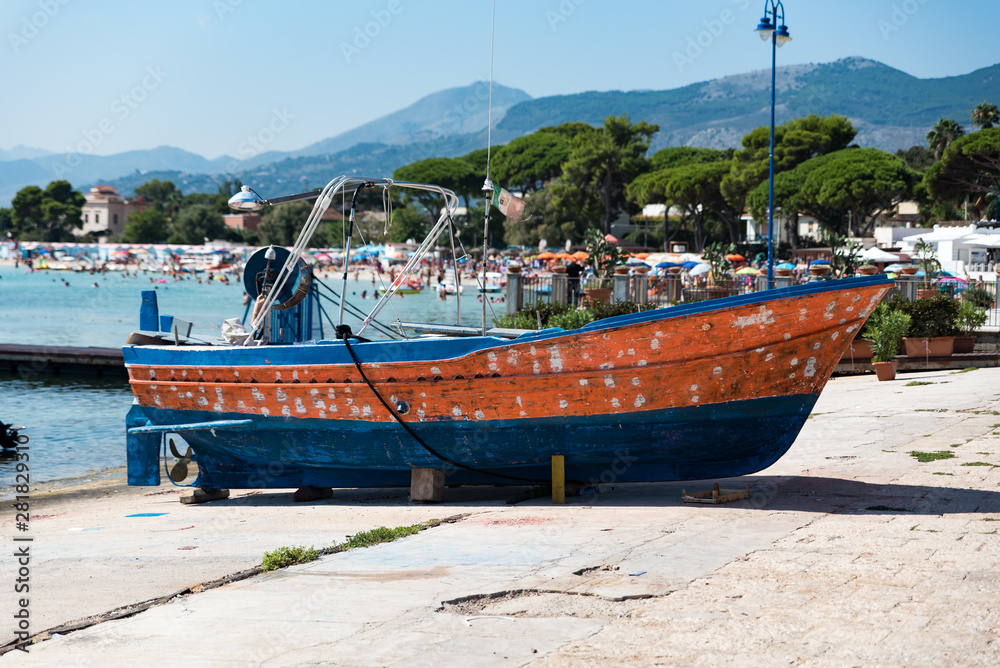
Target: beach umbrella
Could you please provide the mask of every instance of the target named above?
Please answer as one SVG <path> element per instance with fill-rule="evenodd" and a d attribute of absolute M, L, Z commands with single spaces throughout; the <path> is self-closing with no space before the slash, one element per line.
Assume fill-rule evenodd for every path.
<path fill-rule="evenodd" d="M 898 263 L 897 263 L 886 266 L 884 270 L 887 273 L 895 273 L 900 271 L 905 265 Z"/>
<path fill-rule="evenodd" d="M 777 265 L 776 266 L 777 269 L 788 270 L 794 270 L 797 266 L 793 264 L 788 262 L 784 262 Z"/>
<path fill-rule="evenodd" d="M 745 256 L 738 254 L 726 254 L 725 259 L 731 262 L 738 261 L 745 261 Z"/>
<path fill-rule="evenodd" d="M 965 279 L 960 277 L 954 276 L 947 276 L 940 279 L 939 283 L 947 283 L 952 282 L 966 284 L 969 282 Z"/>
<path fill-rule="evenodd" d="M 824 259 L 818 259 L 809 263 L 809 266 L 822 265 L 829 265 L 832 263 L 828 260 Z"/>
<path fill-rule="evenodd" d="M 537 259 L 544 260 L 553 259 L 556 257 L 555 254 L 549 251 L 538 254 Z"/>
<path fill-rule="evenodd" d="M 757 274 L 758 270 L 755 268 L 747 266 L 749 267 L 744 267 L 735 272 L 738 275 L 742 275 Z"/>
<path fill-rule="evenodd" d="M 637 257 L 630 257 L 625 263 L 630 266 L 641 265 L 646 265 L 645 260 Z"/>
<path fill-rule="evenodd" d="M 680 266 L 676 263 L 666 261 L 662 262 L 660 262 L 655 265 L 656 268 L 667 268 L 671 267 Z"/>
<path fill-rule="evenodd" d="M 572 254 L 565 252 L 560 252 L 556 254 L 555 254 L 554 258 L 557 259 L 574 259 L 574 256 Z"/>
<path fill-rule="evenodd" d="M 691 270 L 698 266 L 701 263 L 689 260 L 688 261 L 682 262 L 680 266 L 684 267 L 683 268 Z"/>
<path fill-rule="evenodd" d="M 701 263 L 690 269 L 690 275 L 695 276 L 701 275 L 707 273 L 711 270 L 711 264 Z"/>
<path fill-rule="evenodd" d="M 574 258 L 580 260 L 584 260 L 589 259 L 590 255 L 586 252 L 581 250 L 576 252 L 572 254 Z"/>
<path fill-rule="evenodd" d="M 872 247 L 861 253 L 859 257 L 862 259 L 874 262 L 898 262 L 900 258 L 898 255 L 892 254 L 876 247 Z"/>

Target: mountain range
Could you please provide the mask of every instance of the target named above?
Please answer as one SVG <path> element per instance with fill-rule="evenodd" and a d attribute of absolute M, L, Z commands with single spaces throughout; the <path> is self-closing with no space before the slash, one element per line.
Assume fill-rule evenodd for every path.
<path fill-rule="evenodd" d="M 102 156 L 55 154 L 22 146 L 0 152 L 0 205 L 7 204 L 24 185 L 44 185 L 60 177 L 83 189 L 99 182 L 114 185 L 125 195 L 151 178 L 172 179 L 184 192 L 212 192 L 225 180 L 237 177 L 266 196 L 321 185 L 338 174 L 388 175 L 399 166 L 427 157 L 452 157 L 485 147 L 489 89 L 484 81 L 431 94 L 403 109 L 295 151 L 262 153 L 241 161 L 225 155 L 212 160 L 169 146 Z M 971 110 L 998 89 L 1000 64 L 958 76 L 922 80 L 873 60 L 853 56 L 830 63 L 778 67 L 777 123 L 812 113 L 845 115 L 858 127 L 857 144 L 894 151 L 925 143 L 926 133 L 937 120 L 948 117 L 967 125 Z M 770 70 L 760 70 L 662 91 L 605 91 L 533 98 L 523 91 L 493 84 L 493 142 L 498 145 L 543 127 L 577 120 L 599 126 L 608 115 L 626 113 L 632 118 L 659 124 L 660 132 L 653 138 L 651 150 L 682 145 L 716 148 L 738 147 L 743 134 L 770 122 Z"/>

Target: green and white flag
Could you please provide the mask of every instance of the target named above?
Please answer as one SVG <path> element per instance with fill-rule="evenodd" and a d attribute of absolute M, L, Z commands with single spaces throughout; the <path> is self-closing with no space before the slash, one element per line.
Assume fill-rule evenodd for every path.
<path fill-rule="evenodd" d="M 491 204 L 495 207 L 506 217 L 512 220 L 523 222 L 521 217 L 524 207 L 524 202 L 522 199 L 515 197 L 508 191 L 496 184 L 487 180 L 485 189 L 492 190 Z"/>

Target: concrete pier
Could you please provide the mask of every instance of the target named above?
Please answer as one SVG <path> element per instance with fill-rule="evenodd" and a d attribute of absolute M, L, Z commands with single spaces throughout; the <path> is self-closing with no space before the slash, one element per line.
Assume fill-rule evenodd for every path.
<path fill-rule="evenodd" d="M 51 346 L 8 344 L 0 344 L 0 371 L 23 375 L 52 375 L 75 374 L 99 376 L 127 377 L 121 348 Z"/>
<path fill-rule="evenodd" d="M 610 461 L 607 480 L 554 506 L 549 495 L 493 486 L 451 488 L 443 505 L 411 504 L 406 489 L 335 490 L 332 497 L 309 504 L 293 503 L 290 490 L 234 490 L 230 499 L 198 506 L 180 505 L 176 488 L 128 488 L 108 484 L 69 490 L 32 489 L 31 550 L 31 629 L 41 633 L 28 652 L 0 655 L 0 665 L 34 666 L 75 665 L 81 656 L 99 665 L 141 665 L 157 652 L 164 666 L 318 665 L 341 662 L 356 666 L 465 664 L 490 666 L 663 665 L 971 665 L 1000 665 L 1000 535 L 1000 368 L 913 373 L 886 383 L 865 375 L 832 379 L 794 445 L 773 467 L 754 475 L 699 483 L 615 484 Z M 285 546 L 330 546 L 364 530 L 417 524 L 435 518 L 452 520 L 398 541 L 339 553 L 263 575 L 253 571 L 264 553 Z M 684 504 L 681 489 L 708 489 L 714 481 L 729 490 L 750 485 L 750 498 L 721 505 Z M 0 596 L 0 618 L 12 620 L 15 601 Z M 13 639 L 10 623 L 0 631 L 0 643 Z M 912 453 L 936 453 L 921 463 Z"/>

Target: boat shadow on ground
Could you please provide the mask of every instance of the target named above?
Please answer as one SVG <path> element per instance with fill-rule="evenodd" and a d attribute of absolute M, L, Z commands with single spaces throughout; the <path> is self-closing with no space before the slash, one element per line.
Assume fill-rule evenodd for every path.
<path fill-rule="evenodd" d="M 649 483 L 620 483 L 582 487 L 582 494 L 567 494 L 565 507 L 666 507 L 677 506 L 698 507 L 708 512 L 724 509 L 775 511 L 795 511 L 828 514 L 844 514 L 911 513 L 915 515 L 937 515 L 971 513 L 1000 513 L 1000 492 L 977 489 L 924 485 L 884 484 L 831 477 L 811 476 L 768 476 L 764 475 L 718 480 L 721 489 L 743 490 L 750 485 L 750 498 L 723 504 L 687 504 L 682 501 L 682 489 L 691 492 L 712 489 L 712 481 Z M 246 507 L 321 505 L 341 507 L 358 505 L 379 506 L 431 505 L 444 508 L 461 507 L 499 508 L 515 505 L 519 508 L 539 508 L 552 506 L 548 490 L 542 487 L 514 486 L 464 485 L 446 490 L 445 500 L 438 504 L 419 504 L 409 502 L 409 488 L 364 488 L 334 489 L 331 497 L 303 503 L 293 501 L 291 490 L 260 490 L 235 492 L 231 498 L 214 502 L 210 505 Z"/>

